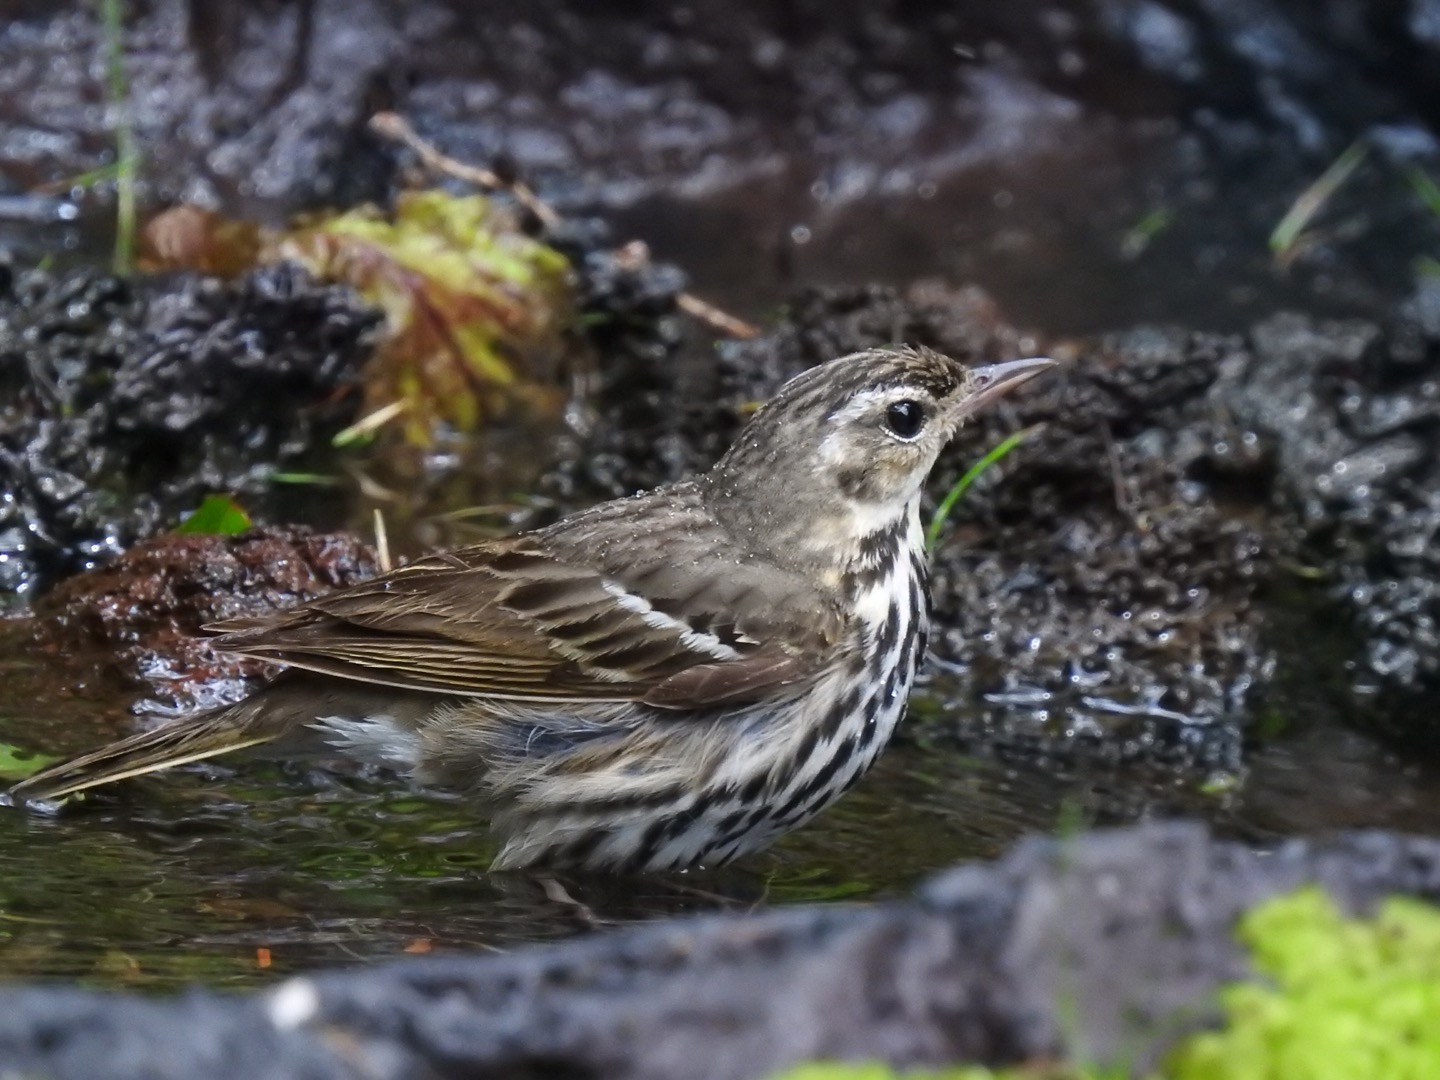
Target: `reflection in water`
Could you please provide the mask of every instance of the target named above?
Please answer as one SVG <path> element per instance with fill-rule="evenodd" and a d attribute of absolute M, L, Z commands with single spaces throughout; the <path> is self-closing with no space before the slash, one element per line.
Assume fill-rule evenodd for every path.
<path fill-rule="evenodd" d="M 1177 813 L 1205 816 L 1225 833 L 1259 839 L 1339 827 L 1384 826 L 1433 831 L 1440 825 L 1440 775 L 1419 768 L 1399 769 L 1385 749 L 1324 719 L 1254 751 L 1239 786 L 1208 795 L 1203 779 L 1139 764 L 1088 763 L 1079 755 L 966 754 L 940 732 L 957 719 L 933 704 L 860 788 L 814 824 L 788 837 L 774 850 L 726 872 L 642 878 L 485 872 L 491 850 L 482 822 L 458 796 L 414 791 L 387 778 L 261 763 L 148 777 L 53 817 L 0 809 L 0 978 L 61 977 L 93 984 L 163 988 L 188 979 L 228 985 L 265 981 L 296 970 L 430 951 L 501 949 L 663 915 L 781 903 L 895 896 L 957 859 L 992 857 L 1020 836 Z M 41 664 L 10 661 L 0 706 L 0 743 L 68 751 L 115 732 L 116 695 L 78 700 Z"/>

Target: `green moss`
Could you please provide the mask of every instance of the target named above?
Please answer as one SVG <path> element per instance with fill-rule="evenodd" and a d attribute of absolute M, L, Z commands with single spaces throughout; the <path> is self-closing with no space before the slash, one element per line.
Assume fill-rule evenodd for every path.
<path fill-rule="evenodd" d="M 58 756 L 29 753 L 9 743 L 0 742 L 0 782 L 12 782 L 20 780 L 59 760 Z"/>
<path fill-rule="evenodd" d="M 1272 983 L 1241 983 L 1225 989 L 1222 998 L 1228 1020 L 1225 1030 L 1193 1036 L 1173 1054 L 1166 1073 L 1170 1080 L 1346 1080 L 1404 1080 L 1440 1077 L 1440 912 L 1428 904 L 1398 898 L 1387 901 L 1373 920 L 1347 920 L 1323 891 L 1308 889 L 1257 907 L 1241 924 L 1240 937 L 1251 949 L 1257 970 Z"/>
<path fill-rule="evenodd" d="M 1177 1047 L 1155 1080 L 1427 1080 L 1440 1077 L 1440 909 L 1402 897 L 1387 901 L 1372 920 L 1346 919 L 1322 890 L 1309 888 L 1258 906 L 1240 923 L 1239 936 L 1250 949 L 1259 980 L 1229 986 L 1221 993 L 1227 1021 L 1223 1030 L 1193 1036 Z M 973 1067 L 902 1073 L 880 1065 L 808 1064 L 785 1073 L 778 1080 L 1095 1080 L 1112 1075 L 1084 1067 L 1019 1067 L 997 1071 Z"/>

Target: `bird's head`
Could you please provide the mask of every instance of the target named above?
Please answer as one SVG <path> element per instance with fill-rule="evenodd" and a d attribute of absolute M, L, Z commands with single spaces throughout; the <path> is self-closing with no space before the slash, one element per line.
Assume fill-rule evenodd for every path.
<path fill-rule="evenodd" d="M 1035 358 L 971 368 L 929 349 L 871 349 L 825 363 L 796 376 L 759 410 L 705 480 L 714 513 L 734 531 L 745 532 L 778 556 L 845 558 L 845 553 L 877 533 L 903 526 L 915 513 L 923 485 L 939 454 L 965 419 L 1055 363 L 1051 359 Z"/>

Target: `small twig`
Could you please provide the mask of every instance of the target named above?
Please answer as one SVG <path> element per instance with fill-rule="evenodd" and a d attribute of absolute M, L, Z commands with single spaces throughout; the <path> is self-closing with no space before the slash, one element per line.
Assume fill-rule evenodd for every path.
<path fill-rule="evenodd" d="M 677 306 L 687 314 L 720 332 L 738 339 L 751 339 L 760 335 L 758 328 L 729 314 L 716 306 L 690 293 L 683 292 L 677 295 Z M 614 255 L 621 266 L 630 271 L 638 271 L 650 262 L 650 251 L 645 241 L 633 240 L 615 250 Z"/>
<path fill-rule="evenodd" d="M 494 171 L 462 162 L 447 155 L 421 137 L 402 116 L 393 112 L 380 112 L 371 117 L 370 129 L 382 137 L 401 143 L 415 153 L 427 169 L 486 189 L 506 191 L 548 228 L 562 221 L 561 215 L 546 203 L 525 183 L 517 179 L 507 180 Z M 758 328 L 687 292 L 677 295 L 677 305 L 683 312 L 723 334 L 739 339 L 750 339 L 760 336 Z M 619 249 L 615 254 L 636 270 L 649 261 L 649 250 L 641 241 L 633 241 Z"/>
<path fill-rule="evenodd" d="M 687 314 L 719 331 L 737 339 L 748 340 L 759 336 L 760 330 L 755 326 L 729 314 L 717 307 L 690 293 L 680 293 L 677 298 L 677 306 Z"/>
<path fill-rule="evenodd" d="M 342 448 L 366 438 L 406 411 L 409 407 L 407 401 L 401 400 L 382 407 L 367 415 L 335 435 L 332 439 L 332 446 Z"/>
<path fill-rule="evenodd" d="M 562 218 L 520 180 L 507 181 L 491 170 L 465 163 L 448 156 L 424 140 L 402 116 L 393 112 L 382 112 L 374 115 L 370 122 L 371 129 L 383 137 L 402 143 L 417 154 L 425 166 L 431 170 L 487 189 L 507 191 L 539 220 L 548 227 L 558 224 Z"/>
<path fill-rule="evenodd" d="M 381 573 L 389 573 L 393 567 L 392 565 L 388 540 L 388 533 L 383 514 L 380 508 L 376 507 L 373 512 L 377 562 Z"/>
<path fill-rule="evenodd" d="M 1128 483 L 1125 478 L 1119 448 L 1113 437 L 1113 433 L 1108 422 L 1102 422 L 1100 427 L 1109 465 L 1117 510 L 1127 516 L 1134 516 L 1134 505 Z"/>

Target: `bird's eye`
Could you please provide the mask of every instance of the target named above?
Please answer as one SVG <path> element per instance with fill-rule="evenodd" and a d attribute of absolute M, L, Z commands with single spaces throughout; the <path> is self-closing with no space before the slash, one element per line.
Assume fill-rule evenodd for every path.
<path fill-rule="evenodd" d="M 908 441 L 917 437 L 925 421 L 925 411 L 921 403 L 911 400 L 901 400 L 890 404 L 886 409 L 884 420 L 886 428 L 898 438 Z"/>

